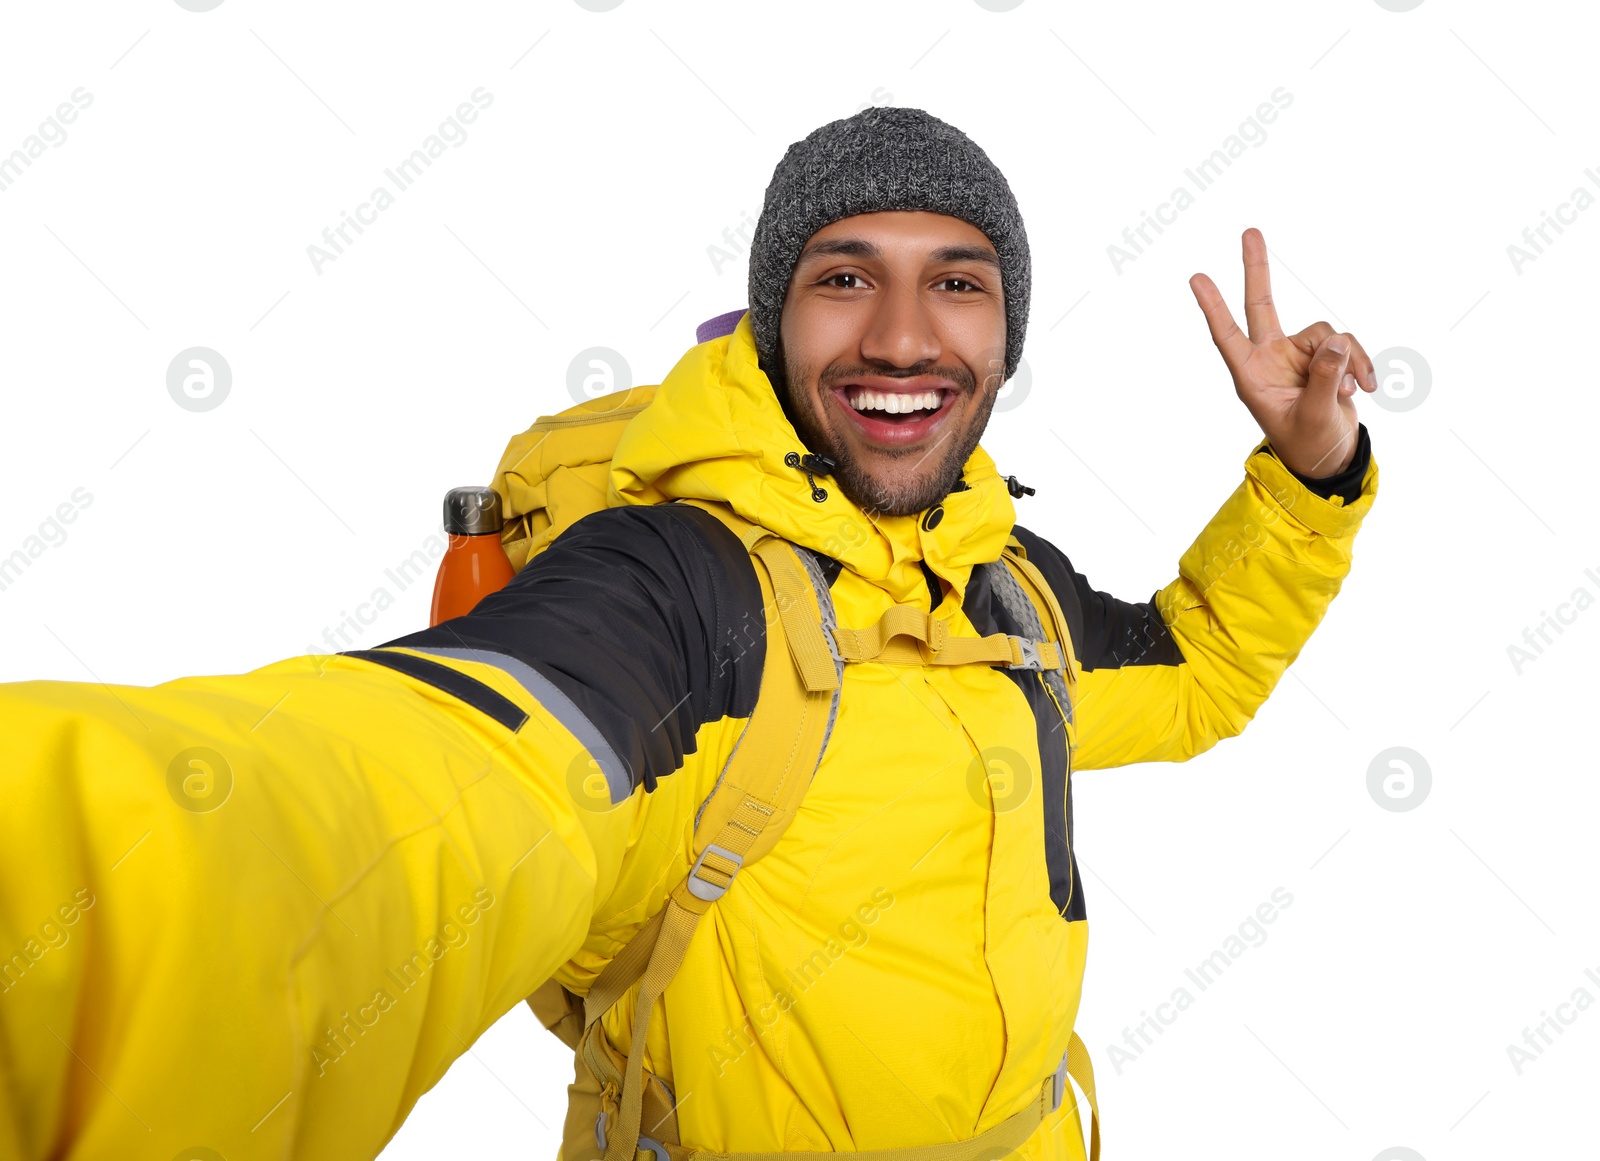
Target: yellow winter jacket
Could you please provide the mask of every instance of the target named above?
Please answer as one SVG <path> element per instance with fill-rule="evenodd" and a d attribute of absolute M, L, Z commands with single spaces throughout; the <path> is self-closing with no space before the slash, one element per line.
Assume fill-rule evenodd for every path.
<path fill-rule="evenodd" d="M 689 870 L 694 819 L 737 743 L 758 691 L 763 620 L 747 556 L 682 499 L 711 500 L 818 554 L 840 626 L 869 626 L 894 602 L 934 610 L 954 636 L 992 632 L 993 596 L 977 578 L 1014 534 L 1065 610 L 1079 667 L 1068 743 L 1003 668 L 866 663 L 848 666 L 831 735 L 803 805 L 782 839 L 709 911 L 646 1033 L 646 1066 L 676 1093 L 681 1140 L 715 1151 L 862 1151 L 966 1140 L 1025 1107 L 1063 1055 L 1078 1009 L 1087 938 L 1066 770 L 1187 758 L 1242 730 L 1316 626 L 1340 586 L 1378 479 L 1364 436 L 1358 494 L 1324 499 L 1258 444 L 1242 479 L 1151 601 L 1125 603 L 1093 590 L 1049 541 L 1015 526 L 1013 499 L 987 454 L 976 451 L 939 514 L 870 519 L 833 487 L 823 502 L 784 456 L 802 447 L 758 368 L 747 317 L 733 334 L 690 349 L 626 433 L 610 473 L 611 509 L 580 522 L 471 615 L 363 654 L 293 658 L 241 675 L 187 678 L 146 689 L 44 681 L 0 686 L 0 1158 L 160 1158 L 201 1145 L 229 1159 L 374 1157 L 420 1097 L 490 1024 L 552 976 L 580 995 Z M 1017 1152 L 1018 1161 L 1065 1161 L 1085 1155 L 1075 1102 L 1067 1099 Z M 627 1004 L 605 1018 L 610 1041 L 625 1050 L 633 1035 Z M 991 799 L 990 758 L 1010 763 L 1019 784 Z"/>

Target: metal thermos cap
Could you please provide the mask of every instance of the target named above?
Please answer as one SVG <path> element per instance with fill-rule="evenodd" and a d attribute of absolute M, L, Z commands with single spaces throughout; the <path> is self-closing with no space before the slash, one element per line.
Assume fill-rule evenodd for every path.
<path fill-rule="evenodd" d="M 498 493 L 488 487 L 462 487 L 449 490 L 445 498 L 443 520 L 446 533 L 453 535 L 477 535 L 501 532 L 503 524 L 501 502 Z"/>

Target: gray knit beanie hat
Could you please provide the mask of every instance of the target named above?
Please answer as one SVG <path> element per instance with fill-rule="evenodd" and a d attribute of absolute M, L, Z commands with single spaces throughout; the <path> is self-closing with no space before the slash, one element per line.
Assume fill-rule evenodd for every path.
<path fill-rule="evenodd" d="M 956 128 L 920 109 L 887 106 L 867 108 L 851 117 L 827 123 L 790 147 L 773 172 L 750 249 L 748 296 L 754 336 L 763 369 L 772 374 L 777 367 L 781 313 L 793 268 L 812 233 L 835 221 L 857 214 L 895 210 L 927 210 L 959 218 L 979 228 L 996 248 L 1000 263 L 1006 320 L 1005 378 L 1013 376 L 1022 353 L 1028 313 L 1031 276 L 1029 250 L 1023 221 L 1007 181 L 981 148 Z"/>

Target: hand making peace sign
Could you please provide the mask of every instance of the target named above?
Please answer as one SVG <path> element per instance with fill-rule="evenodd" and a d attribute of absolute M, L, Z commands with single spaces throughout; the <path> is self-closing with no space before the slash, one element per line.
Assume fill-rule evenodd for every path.
<path fill-rule="evenodd" d="M 1248 336 L 1239 329 L 1214 282 L 1202 272 L 1193 276 L 1189 283 L 1207 320 L 1212 337 L 1232 375 L 1237 393 L 1258 423 L 1281 461 L 1296 473 L 1313 478 L 1333 477 L 1349 466 L 1358 443 L 1358 424 L 1353 397 L 1358 386 L 1369 393 L 1376 390 L 1375 369 L 1369 356 L 1351 334 L 1337 332 L 1322 320 L 1289 337 L 1282 332 L 1273 302 L 1265 242 L 1259 230 L 1250 227 L 1242 237 Z"/>

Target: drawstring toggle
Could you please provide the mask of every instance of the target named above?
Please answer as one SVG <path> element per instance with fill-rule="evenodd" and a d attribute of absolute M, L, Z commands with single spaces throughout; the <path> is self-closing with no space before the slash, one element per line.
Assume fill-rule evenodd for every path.
<path fill-rule="evenodd" d="M 829 457 L 810 453 L 802 454 L 790 451 L 785 457 L 784 461 L 787 466 L 800 468 L 805 471 L 813 501 L 820 503 L 827 499 L 828 492 L 815 483 L 814 475 L 830 476 L 837 468 L 837 463 Z"/>

